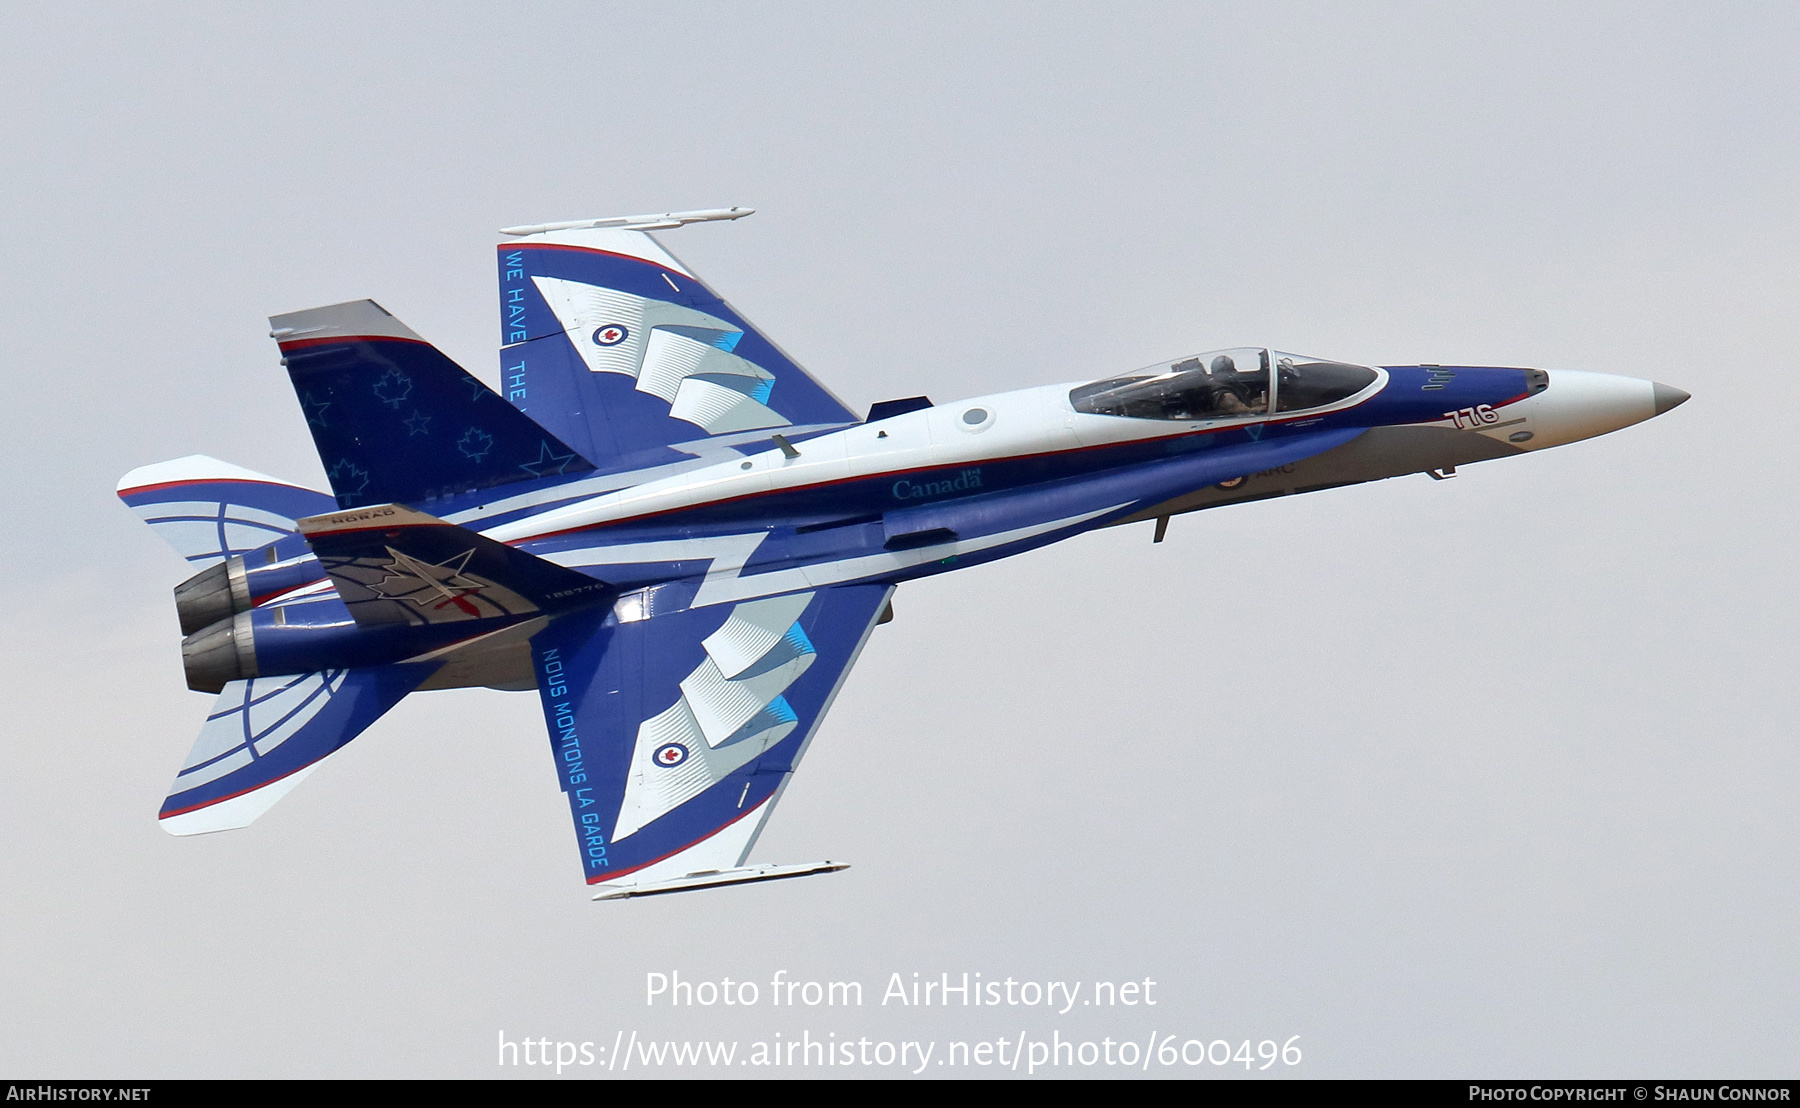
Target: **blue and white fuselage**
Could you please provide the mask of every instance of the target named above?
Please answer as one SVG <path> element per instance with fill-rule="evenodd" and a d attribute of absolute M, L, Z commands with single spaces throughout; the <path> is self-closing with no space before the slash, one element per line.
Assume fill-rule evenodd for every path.
<path fill-rule="evenodd" d="M 1610 431 L 1658 414 L 1658 387 L 1649 381 L 1572 371 L 1538 375 L 1546 385 L 1534 393 L 1522 369 L 1435 367 L 1382 368 L 1368 387 L 1328 407 L 1286 415 L 1168 422 L 1079 413 L 1068 399 L 1085 381 L 988 395 L 847 427 L 793 435 L 790 452 L 772 447 L 636 483 L 631 473 L 580 480 L 524 498 L 529 504 L 487 503 L 446 517 L 559 564 L 582 569 L 625 587 L 681 588 L 683 603 L 702 606 L 850 582 L 898 582 L 1015 554 L 1091 529 L 1149 516 L 1211 488 L 1325 455 L 1320 473 L 1330 475 L 1330 452 L 1377 427 L 1438 432 L 1434 465 L 1422 467 L 1410 456 L 1391 476 L 1543 448 Z M 632 482 L 614 490 L 570 497 L 581 485 Z M 1364 470 L 1348 470 L 1325 486 L 1371 479 Z M 1432 380 L 1457 382 L 1454 392 L 1420 392 Z M 1662 407 L 1679 401 L 1664 385 Z"/>
<path fill-rule="evenodd" d="M 1687 399 L 1681 390 L 1643 380 L 1574 371 L 1462 366 L 1365 367 L 1254 347 L 1211 351 L 1114 377 L 994 394 L 940 406 L 921 398 L 883 403 L 859 420 L 657 245 L 645 230 L 744 214 L 737 210 L 534 229 L 501 249 L 503 400 L 369 301 L 274 318 L 275 334 L 333 487 L 330 497 L 200 457 L 143 468 L 122 481 L 120 495 L 204 570 L 176 591 L 190 684 L 221 696 L 161 813 L 177 834 L 243 826 L 408 692 L 468 685 L 539 691 L 589 883 L 609 897 L 815 873 L 837 865 L 747 866 L 744 860 L 836 691 L 901 582 L 1027 551 L 1099 527 L 1154 520 L 1158 542 L 1172 514 L 1421 472 L 1443 477 L 1462 465 L 1573 442 L 1645 420 Z"/>

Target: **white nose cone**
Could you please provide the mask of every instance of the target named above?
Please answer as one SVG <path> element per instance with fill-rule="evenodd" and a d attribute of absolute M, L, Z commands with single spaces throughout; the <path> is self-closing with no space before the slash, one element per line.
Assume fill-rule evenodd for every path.
<path fill-rule="evenodd" d="M 1597 436 L 1652 418 L 1690 398 L 1684 391 L 1645 380 L 1605 374 L 1567 370 L 1549 371 L 1549 387 L 1526 402 L 1532 406 L 1530 425 L 1535 432 L 1532 448 L 1555 446 Z"/>

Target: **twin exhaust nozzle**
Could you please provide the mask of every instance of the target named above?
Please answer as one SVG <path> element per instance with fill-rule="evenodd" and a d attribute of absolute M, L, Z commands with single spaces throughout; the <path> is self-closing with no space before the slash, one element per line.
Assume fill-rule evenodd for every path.
<path fill-rule="evenodd" d="M 258 675 L 248 613 L 253 606 L 243 557 L 233 556 L 193 576 L 175 588 L 174 597 L 183 638 L 182 658 L 189 689 L 218 693 L 228 682 Z"/>

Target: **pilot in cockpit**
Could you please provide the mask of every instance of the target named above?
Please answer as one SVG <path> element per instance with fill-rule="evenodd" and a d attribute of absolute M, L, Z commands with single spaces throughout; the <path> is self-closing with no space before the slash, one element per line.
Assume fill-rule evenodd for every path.
<path fill-rule="evenodd" d="M 1214 392 L 1213 405 L 1219 414 L 1232 415 L 1260 412 L 1264 410 L 1264 394 L 1255 387 L 1260 383 L 1256 374 L 1240 372 L 1230 354 L 1220 354 L 1213 359 L 1209 367 Z"/>

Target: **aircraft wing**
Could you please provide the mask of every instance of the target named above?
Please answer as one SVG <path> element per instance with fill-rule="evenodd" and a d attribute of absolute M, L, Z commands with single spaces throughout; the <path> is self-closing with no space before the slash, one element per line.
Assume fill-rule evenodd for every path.
<path fill-rule="evenodd" d="M 531 642 L 555 762 L 575 825 L 587 881 L 602 899 L 782 877 L 842 868 L 834 863 L 776 867 L 746 866 L 744 861 L 893 591 L 888 585 L 848 585 L 655 615 L 650 599 L 630 595 L 606 617 L 571 616 L 553 623 Z"/>
<path fill-rule="evenodd" d="M 521 236 L 499 246 L 502 394 L 548 431 L 603 469 L 611 459 L 724 435 L 739 443 L 780 431 L 857 422 L 856 416 L 648 234 L 621 219 L 627 226 L 514 228 L 507 232 Z M 701 219 L 737 217 L 731 213 L 677 213 L 658 223 L 648 217 L 628 217 L 643 225 L 670 227 Z"/>

